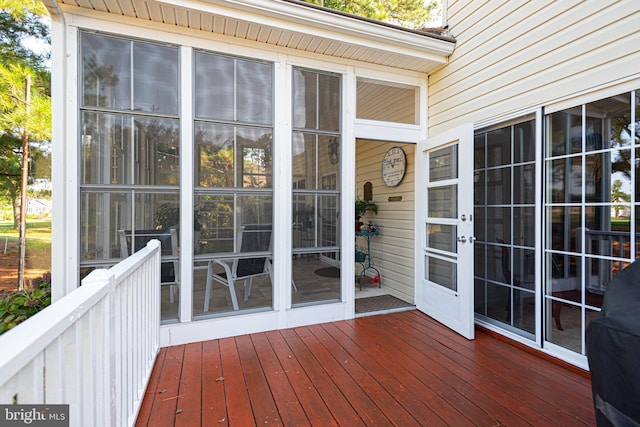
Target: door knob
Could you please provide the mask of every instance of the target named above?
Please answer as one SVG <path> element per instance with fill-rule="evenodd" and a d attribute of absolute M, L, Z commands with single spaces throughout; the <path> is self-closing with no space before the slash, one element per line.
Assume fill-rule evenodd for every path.
<path fill-rule="evenodd" d="M 463 243 L 465 243 L 467 240 L 465 236 L 461 236 L 457 238 L 457 241 Z"/>

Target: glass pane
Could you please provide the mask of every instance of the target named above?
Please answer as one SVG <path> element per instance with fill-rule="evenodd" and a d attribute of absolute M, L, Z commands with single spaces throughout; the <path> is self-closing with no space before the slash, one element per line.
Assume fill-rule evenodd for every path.
<path fill-rule="evenodd" d="M 587 253 L 625 258 L 630 258 L 630 240 L 631 234 L 630 222 L 628 218 L 617 218 L 614 220 L 610 217 L 613 207 L 609 205 L 602 206 L 589 206 L 585 207 L 586 224 L 584 240 L 585 239 L 584 251 Z"/>
<path fill-rule="evenodd" d="M 505 128 L 499 129 L 487 132 L 487 149 L 486 153 L 487 159 L 487 167 L 499 166 L 509 164 L 511 163 L 511 130 L 510 126 Z"/>
<path fill-rule="evenodd" d="M 587 124 L 586 133 L 586 146 L 587 150 L 593 150 L 603 148 L 611 148 L 624 146 L 628 146 L 632 143 L 631 138 L 631 97 L 629 93 L 626 93 L 593 102 L 586 105 Z"/>
<path fill-rule="evenodd" d="M 531 290 L 534 290 L 535 286 L 535 254 L 533 250 L 517 248 L 513 248 L 512 255 L 513 253 L 513 260 L 511 264 L 511 271 L 513 279 L 513 284 L 518 287 Z"/>
<path fill-rule="evenodd" d="M 195 155 L 196 159 L 195 176 L 195 180 L 196 186 L 205 187 L 234 187 L 234 141 L 235 137 L 234 128 L 230 126 L 219 125 L 200 123 L 195 123 Z"/>
<path fill-rule="evenodd" d="M 476 279 L 474 282 L 474 312 L 482 315 L 486 315 L 487 309 L 486 305 L 487 301 L 486 294 L 486 283 L 484 280 Z"/>
<path fill-rule="evenodd" d="M 320 135 L 322 136 L 318 136 L 318 148 L 320 155 L 318 159 L 318 169 L 320 180 L 320 189 L 325 190 L 337 190 L 340 186 L 339 178 L 340 154 L 340 139 L 337 137 Z M 326 180 L 328 176 L 330 179 Z"/>
<path fill-rule="evenodd" d="M 576 246 L 576 237 L 577 229 L 581 224 L 581 211 L 580 207 L 551 207 L 547 209 L 547 218 L 546 216 L 548 234 L 547 235 L 547 246 L 554 250 L 572 252 L 580 251 Z"/>
<path fill-rule="evenodd" d="M 425 261 L 427 266 L 426 273 L 427 275 L 426 280 L 433 282 L 453 291 L 457 291 L 457 278 L 456 263 L 450 262 L 436 258 L 430 257 L 426 257 Z"/>
<path fill-rule="evenodd" d="M 474 245 L 474 276 L 481 278 L 486 278 L 486 258 L 485 260 L 487 250 L 486 245 L 475 242 Z"/>
<path fill-rule="evenodd" d="M 487 239 L 486 226 L 487 228 L 487 219 L 486 208 L 482 207 L 475 207 L 474 210 L 474 215 L 475 219 L 474 224 L 474 235 L 478 241 L 486 241 Z"/>
<path fill-rule="evenodd" d="M 516 245 L 533 247 L 535 244 L 535 210 L 533 207 L 529 208 L 523 208 L 513 207 L 513 243 Z"/>
<path fill-rule="evenodd" d="M 132 184 L 131 159 L 131 118 L 128 116 L 82 112 L 82 119 L 81 152 L 82 150 L 81 179 L 81 184 Z"/>
<path fill-rule="evenodd" d="M 426 244 L 427 248 L 437 249 L 453 253 L 457 252 L 457 227 L 449 225 L 427 224 Z"/>
<path fill-rule="evenodd" d="M 135 176 L 134 184 L 145 185 L 166 185 L 179 186 L 179 172 L 180 160 L 179 156 L 180 136 L 179 121 L 171 119 L 143 118 L 135 118 L 134 122 Z"/>
<path fill-rule="evenodd" d="M 155 230 L 167 230 L 172 228 L 178 230 L 180 226 L 179 201 L 179 197 L 177 194 L 165 193 L 159 193 L 155 194 L 151 193 L 136 193 L 134 198 L 135 208 L 134 229 Z M 125 228 L 131 229 L 130 226 Z"/>
<path fill-rule="evenodd" d="M 505 274 L 508 270 L 508 264 L 509 260 L 508 253 L 509 248 L 505 246 L 499 246 L 491 244 L 486 244 L 486 278 L 489 280 L 504 283 L 510 283 L 510 274 Z"/>
<path fill-rule="evenodd" d="M 295 69 L 293 73 L 293 127 L 304 129 L 317 129 L 317 84 L 318 75 L 315 73 L 298 69 Z"/>
<path fill-rule="evenodd" d="M 507 167 L 508 168 L 491 169 L 486 171 L 487 185 L 486 189 L 487 199 L 486 203 L 489 205 L 502 205 L 511 203 L 511 168 Z"/>
<path fill-rule="evenodd" d="M 306 253 L 293 259 L 292 264 L 292 278 L 291 291 L 292 307 L 340 301 L 341 295 L 341 288 L 340 284 L 341 272 L 340 268 L 336 265 L 336 261 L 340 259 L 340 251 L 325 252 L 317 252 Z M 360 272 L 356 270 L 356 275 Z"/>
<path fill-rule="evenodd" d="M 195 66 L 194 99 L 195 113 L 196 117 L 223 120 L 234 120 L 234 92 L 235 88 L 234 69 L 234 59 L 228 57 L 200 52 L 196 52 L 195 57 Z"/>
<path fill-rule="evenodd" d="M 239 164 L 235 165 L 239 175 L 236 182 L 241 184 L 242 188 L 272 188 L 273 169 L 272 152 L 272 136 L 271 129 L 251 128 L 241 127 L 237 129 L 237 136 L 236 149 L 238 153 L 236 160 Z"/>
<path fill-rule="evenodd" d="M 581 152 L 582 148 L 582 119 L 581 108 L 579 107 L 573 109 L 554 113 L 546 116 L 547 132 L 547 145 L 546 149 L 547 155 L 555 156 Z"/>
<path fill-rule="evenodd" d="M 435 150 L 429 153 L 429 182 L 435 182 L 448 179 L 454 179 L 458 177 L 457 151 L 458 147 L 456 144 L 442 149 Z"/>
<path fill-rule="evenodd" d="M 554 160 L 547 162 L 547 194 L 550 194 L 552 202 L 581 202 L 582 198 L 582 157 L 573 157 Z"/>
<path fill-rule="evenodd" d="M 118 259 L 126 256 L 121 250 L 118 234 L 118 230 L 125 229 L 131 229 L 131 218 L 133 209 L 131 193 L 116 193 L 100 192 L 92 193 L 82 192 L 81 196 L 80 217 L 81 226 L 80 233 L 80 257 L 81 261 Z"/>
<path fill-rule="evenodd" d="M 486 183 L 485 178 L 486 176 L 485 171 L 474 171 L 474 205 L 484 205 L 486 201 L 485 190 L 486 192 Z"/>
<path fill-rule="evenodd" d="M 131 110 L 131 85 L 130 42 L 122 39 L 86 33 L 81 33 L 82 67 L 82 98 L 83 106 L 89 106 L 127 110 Z"/>
<path fill-rule="evenodd" d="M 517 328 L 533 334 L 535 333 L 535 293 L 516 289 L 513 289 L 512 325 Z"/>
<path fill-rule="evenodd" d="M 236 102 L 237 120 L 250 123 L 271 124 L 273 119 L 273 113 L 272 109 L 273 101 L 273 66 L 270 64 L 244 60 L 236 59 L 237 75 L 237 80 L 236 84 L 237 96 Z"/>
<path fill-rule="evenodd" d="M 292 157 L 293 185 L 294 189 L 306 189 L 313 190 L 317 189 L 316 180 L 316 172 L 317 168 L 316 161 L 316 135 L 293 132 L 292 149 Z"/>
<path fill-rule="evenodd" d="M 507 207 L 503 208 L 487 208 L 487 217 L 491 219 L 486 225 L 487 233 L 486 238 L 488 242 L 511 243 L 511 208 Z"/>
<path fill-rule="evenodd" d="M 514 204 L 535 204 L 535 165 L 529 164 L 530 165 L 516 166 L 513 169 L 514 181 L 513 186 L 514 190 L 513 201 Z"/>
<path fill-rule="evenodd" d="M 273 210 L 272 195 L 243 195 L 241 196 L 237 196 L 237 216 L 240 221 L 240 226 L 260 224 L 261 225 L 269 225 L 273 224 L 273 218 L 272 214 Z"/>
<path fill-rule="evenodd" d="M 546 309 L 547 340 L 553 343 L 573 351 L 580 353 L 582 348 L 582 311 L 580 307 L 572 304 L 569 304 L 558 301 L 547 300 Z"/>
<path fill-rule="evenodd" d="M 535 121 L 533 120 L 518 124 L 513 127 L 514 149 L 514 163 L 530 162 L 535 160 Z"/>
<path fill-rule="evenodd" d="M 319 225 L 318 230 L 318 235 L 319 245 L 323 247 L 335 247 L 339 245 L 339 240 L 340 238 L 338 230 L 339 216 L 339 195 L 323 195 L 318 197 L 318 216 L 317 221 Z"/>
<path fill-rule="evenodd" d="M 195 203 L 196 208 L 195 215 L 200 226 L 199 239 L 197 246 L 197 253 L 203 254 L 208 253 L 220 253 L 233 252 L 234 248 L 235 227 L 233 212 L 234 214 L 234 198 L 232 194 L 227 195 L 205 196 L 195 196 Z"/>
<path fill-rule="evenodd" d="M 316 236 L 317 236 L 316 223 L 315 196 L 311 195 L 302 195 L 293 193 L 293 210 L 292 214 L 293 222 L 293 228 L 292 243 L 294 248 L 299 248 L 316 247 L 317 243 Z"/>
<path fill-rule="evenodd" d="M 428 193 L 428 216 L 434 218 L 457 218 L 457 185 L 446 186 L 429 188 Z"/>
<path fill-rule="evenodd" d="M 160 46 L 147 43 L 133 42 L 134 82 L 134 109 L 137 110 L 161 114 L 177 115 L 179 102 L 178 63 L 178 49 L 174 47 Z"/>
<path fill-rule="evenodd" d="M 510 312 L 509 314 L 511 295 L 511 287 L 491 283 L 487 283 L 486 291 L 487 307 L 487 317 L 494 319 L 500 322 L 510 321 Z"/>
<path fill-rule="evenodd" d="M 412 124 L 418 124 L 417 115 L 417 107 L 416 103 L 419 95 L 419 88 L 407 85 L 361 78 L 357 78 L 357 110 L 356 114 L 357 118 Z M 386 102 L 379 102 L 383 99 Z"/>
<path fill-rule="evenodd" d="M 340 117 L 341 107 L 340 103 L 341 93 L 341 78 L 338 76 L 320 74 L 318 77 L 318 129 L 326 131 L 340 131 Z"/>
<path fill-rule="evenodd" d="M 486 164 L 485 161 L 485 147 L 486 133 L 474 133 L 474 169 L 479 169 L 484 168 Z"/>

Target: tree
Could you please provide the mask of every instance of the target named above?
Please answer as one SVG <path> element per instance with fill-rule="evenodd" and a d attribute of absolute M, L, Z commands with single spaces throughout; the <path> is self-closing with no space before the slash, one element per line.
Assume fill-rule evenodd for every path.
<path fill-rule="evenodd" d="M 411 28 L 423 28 L 431 21 L 439 3 L 435 0 L 428 1 L 422 0 L 302 0 L 308 3 L 320 5 L 332 9 L 384 22 L 387 22 Z"/>
<path fill-rule="evenodd" d="M 631 195 L 627 193 L 622 190 L 623 182 L 617 178 L 613 183 L 611 187 L 611 201 L 615 204 L 613 205 L 615 212 L 615 217 L 619 217 L 619 211 L 624 209 L 629 206 L 621 203 L 629 203 L 631 200 Z"/>
<path fill-rule="evenodd" d="M 18 280 L 18 291 L 23 289 L 26 224 L 26 193 L 29 170 L 29 155 L 30 141 L 50 142 L 51 134 L 50 80 L 45 64 L 47 54 L 37 54 L 25 46 L 25 39 L 32 38 L 49 41 L 47 27 L 40 18 L 47 13 L 42 4 L 34 0 L 0 0 L 0 55 L 2 59 L 0 67 L 0 163 L 6 167 L 4 175 L 0 175 L 0 189 L 4 189 L 4 194 L 12 199 L 15 219 L 16 193 L 21 195 L 19 226 L 20 230 Z M 20 173 L 16 176 L 18 161 Z M 21 182 L 19 186 L 15 185 L 17 181 Z"/>

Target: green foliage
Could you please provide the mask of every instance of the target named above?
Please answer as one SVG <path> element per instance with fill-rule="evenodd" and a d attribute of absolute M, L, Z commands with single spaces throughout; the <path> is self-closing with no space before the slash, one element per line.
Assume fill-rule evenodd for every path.
<path fill-rule="evenodd" d="M 0 0 L 0 54 L 3 64 L 23 64 L 38 70 L 45 70 L 45 64 L 49 57 L 49 52 L 39 53 L 34 52 L 24 45 L 23 40 L 28 39 L 40 40 L 46 43 L 50 43 L 49 28 L 41 18 L 47 15 L 47 11 L 42 2 L 35 0 Z"/>
<path fill-rule="evenodd" d="M 434 0 L 427 3 L 423 0 L 302 0 L 307 2 L 323 6 L 332 9 L 380 21 L 412 28 L 422 28 L 431 20 L 438 6 L 438 2 Z"/>
<path fill-rule="evenodd" d="M 368 212 L 373 212 L 371 213 L 378 214 L 378 208 L 377 204 L 373 203 L 372 201 L 368 201 L 364 199 L 355 199 L 355 212 L 356 220 L 358 220 Z"/>
<path fill-rule="evenodd" d="M 22 147 L 22 137 L 26 128 L 30 143 L 30 174 L 34 172 L 33 164 L 37 164 L 38 176 L 47 176 L 50 172 L 49 161 L 41 143 L 49 143 L 51 136 L 50 75 L 47 69 L 48 49 L 43 53 L 34 52 L 25 44 L 25 40 L 39 40 L 45 44 L 49 43 L 49 29 L 43 17 L 48 14 L 44 6 L 39 0 L 0 0 L 0 88 L 0 198 L 9 203 L 16 209 L 16 201 L 20 194 Z M 31 79 L 31 99 L 29 105 L 29 114 L 27 114 L 25 92 L 27 74 Z"/>
<path fill-rule="evenodd" d="M 14 327 L 45 308 L 51 304 L 51 290 L 50 277 L 48 275 L 39 279 L 35 289 L 11 292 L 6 291 L 0 292 L 0 334 L 1 334 Z"/>

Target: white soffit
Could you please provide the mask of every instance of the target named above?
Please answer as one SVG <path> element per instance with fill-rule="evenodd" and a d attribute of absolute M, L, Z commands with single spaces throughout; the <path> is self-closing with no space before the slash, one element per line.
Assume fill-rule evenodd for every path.
<path fill-rule="evenodd" d="M 405 29 L 356 18 L 322 8 L 300 4 L 294 1 L 276 0 L 52 0 L 43 0 L 52 14 L 61 7 L 65 12 L 74 13 L 69 7 L 76 7 L 203 31 L 296 50 L 424 73 L 428 73 L 446 62 L 455 45 L 454 39 Z"/>

